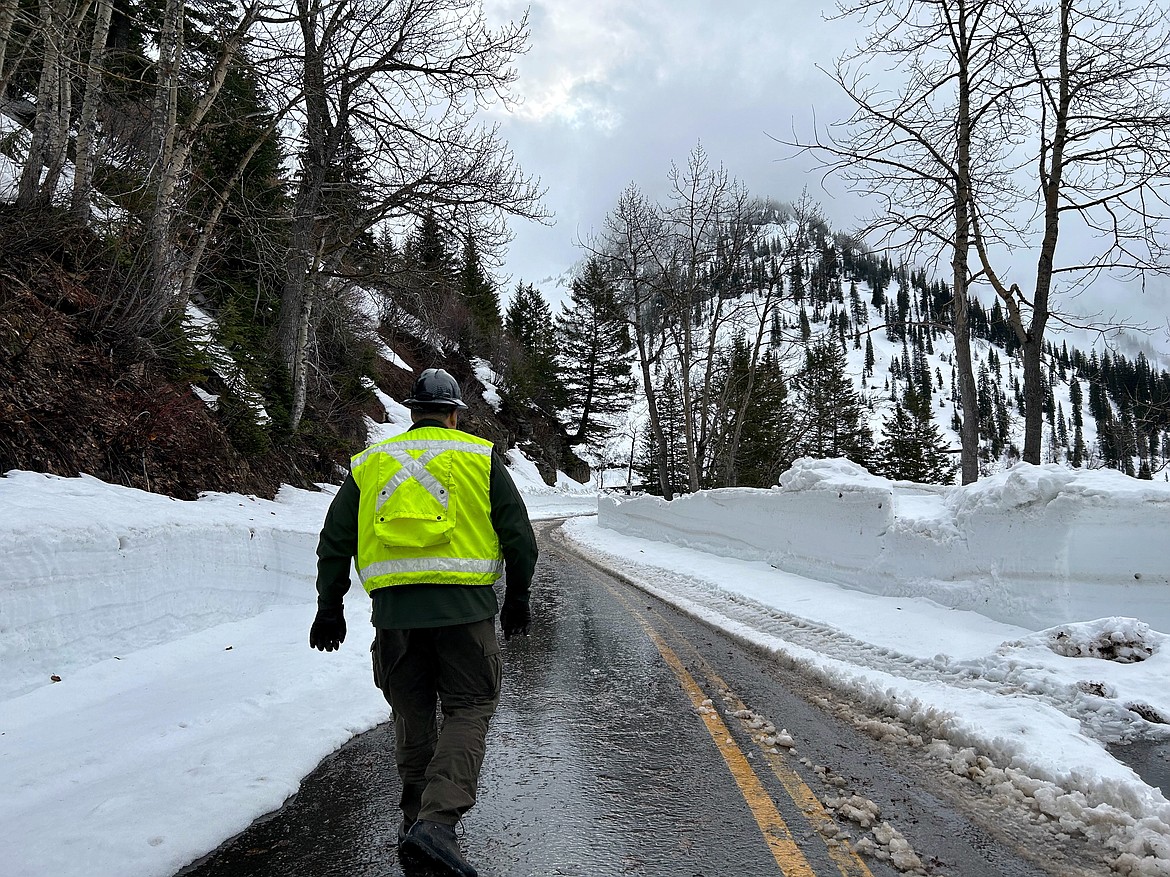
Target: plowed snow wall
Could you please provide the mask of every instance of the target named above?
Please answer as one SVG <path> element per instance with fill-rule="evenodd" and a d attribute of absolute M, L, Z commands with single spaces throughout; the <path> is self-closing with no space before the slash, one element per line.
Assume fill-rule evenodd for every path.
<path fill-rule="evenodd" d="M 1013 492 L 1012 485 L 985 485 L 976 490 L 895 484 L 872 477 L 835 482 L 830 478 L 768 490 L 730 489 L 703 491 L 667 502 L 658 497 L 599 498 L 599 525 L 619 532 L 727 556 L 765 562 L 783 570 L 882 595 L 924 597 L 954 608 L 976 611 L 993 619 L 1037 629 L 1099 617 L 1103 605 L 1111 608 L 1107 614 L 1140 618 L 1159 631 L 1170 631 L 1170 491 L 1141 497 L 1067 488 Z"/>

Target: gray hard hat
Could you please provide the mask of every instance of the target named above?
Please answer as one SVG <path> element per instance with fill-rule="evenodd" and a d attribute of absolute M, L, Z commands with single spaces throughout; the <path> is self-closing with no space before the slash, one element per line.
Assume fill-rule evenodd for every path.
<path fill-rule="evenodd" d="M 467 405 L 461 400 L 461 391 L 458 383 L 450 373 L 441 368 L 428 368 L 421 373 L 416 380 L 410 397 L 403 402 L 409 409 L 424 410 L 439 408 L 467 409 Z"/>

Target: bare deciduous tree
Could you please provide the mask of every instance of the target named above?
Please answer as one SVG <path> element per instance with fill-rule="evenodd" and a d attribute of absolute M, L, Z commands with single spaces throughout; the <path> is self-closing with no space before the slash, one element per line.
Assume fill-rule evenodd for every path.
<path fill-rule="evenodd" d="M 741 183 L 731 178 L 722 166 L 713 167 L 701 145 L 693 149 L 684 168 L 671 166 L 669 200 L 662 210 L 662 224 L 666 232 L 662 247 L 650 250 L 656 259 L 665 309 L 665 327 L 680 366 L 680 389 L 689 486 L 692 492 L 704 487 L 717 409 L 718 346 L 733 334 L 745 307 L 742 277 L 749 253 L 759 240 L 758 207 Z M 704 318 L 700 337 L 696 335 L 699 314 Z"/>
<path fill-rule="evenodd" d="M 75 3 L 68 0 L 40 0 L 38 7 L 39 17 L 33 34 L 41 43 L 40 75 L 38 80 L 32 136 L 18 186 L 17 203 L 22 209 L 49 205 L 64 165 L 69 131 L 72 98 L 71 75 L 72 60 L 77 56 L 77 38 L 89 5 L 88 0 Z"/>
<path fill-rule="evenodd" d="M 603 261 L 615 283 L 619 300 L 623 305 L 635 345 L 647 406 L 649 427 L 653 437 L 654 465 L 665 500 L 674 499 L 667 455 L 668 446 L 659 409 L 654 372 L 661 358 L 666 339 L 661 327 L 661 308 L 657 293 L 657 260 L 654 250 L 662 245 L 663 231 L 657 212 L 638 188 L 631 184 L 621 195 L 616 206 L 606 217 L 600 240 L 588 248 L 592 255 Z"/>
<path fill-rule="evenodd" d="M 306 380 L 305 365 L 316 299 L 330 287 L 320 270 L 323 262 L 380 223 L 433 211 L 455 226 L 475 230 L 475 239 L 486 252 L 503 239 L 502 214 L 542 218 L 538 187 L 520 172 L 496 129 L 475 126 L 476 109 L 496 99 L 506 100 L 515 75 L 511 60 L 526 47 L 527 19 L 490 30 L 478 4 L 465 0 L 344 0 L 328 4 L 313 0 L 295 0 L 295 24 L 299 41 L 297 77 L 304 94 L 298 179 L 278 340 L 294 382 L 293 424 L 298 423 L 304 411 Z"/>
<path fill-rule="evenodd" d="M 1028 50 L 1015 76 L 1029 85 L 1035 126 L 1016 120 L 1026 166 L 1034 170 L 1032 209 L 1017 234 L 1035 242 L 1034 283 L 1030 297 L 1001 278 L 993 265 L 994 236 L 986 228 L 1004 219 L 1002 205 L 971 197 L 974 239 L 984 271 L 1003 304 L 1007 319 L 1022 347 L 1025 411 L 1024 461 L 1039 464 L 1042 453 L 1045 391 L 1043 359 L 1047 325 L 1056 313 L 1053 300 L 1060 277 L 1072 278 L 1074 285 L 1090 281 L 1105 270 L 1119 269 L 1132 277 L 1167 269 L 1165 185 L 1170 174 L 1170 34 L 1163 11 L 1156 6 L 1096 0 L 1062 0 L 1036 13 L 1016 12 Z M 1063 224 L 1070 220 L 1088 232 L 1064 258 L 1057 257 Z"/>
<path fill-rule="evenodd" d="M 203 125 L 222 89 L 228 73 L 249 33 L 264 11 L 266 0 L 251 0 L 242 7 L 239 18 L 222 22 L 222 33 L 218 34 L 218 53 L 200 76 L 201 92 L 195 97 L 192 108 L 179 118 L 179 94 L 183 63 L 184 6 L 181 0 L 167 0 L 159 37 L 159 51 L 148 155 L 147 182 L 150 206 L 146 230 L 146 243 L 150 266 L 146 279 L 148 289 L 137 304 L 148 326 L 162 325 L 186 304 L 179 296 L 183 287 L 178 244 L 174 221 L 183 200 L 181 187 L 189 169 L 191 154 Z"/>
<path fill-rule="evenodd" d="M 113 0 L 97 0 L 97 7 L 88 56 L 85 66 L 86 71 L 81 114 L 77 127 L 74 157 L 74 180 L 70 208 L 75 218 L 84 224 L 90 219 L 90 202 L 92 195 L 94 150 L 97 132 L 97 119 L 103 93 L 103 66 L 113 7 Z"/>
<path fill-rule="evenodd" d="M 861 231 L 891 248 L 909 250 L 950 266 L 953 293 L 952 318 L 962 417 L 961 481 L 968 484 L 978 478 L 978 433 L 975 382 L 971 359 L 967 296 L 973 273 L 969 268 L 972 200 L 996 203 L 1013 200 L 1010 151 L 1021 115 L 1017 106 L 1019 83 L 1008 75 L 1024 45 L 1019 15 L 1000 0 L 865 0 L 841 6 L 842 14 L 863 17 L 872 30 L 855 52 L 842 57 L 831 75 L 854 105 L 854 113 L 826 138 L 817 132 L 811 142 L 795 138 L 785 142 L 818 156 L 827 172 L 841 175 L 853 190 L 879 197 L 884 207 Z M 878 59 L 890 60 L 902 79 L 892 85 L 871 72 Z"/>

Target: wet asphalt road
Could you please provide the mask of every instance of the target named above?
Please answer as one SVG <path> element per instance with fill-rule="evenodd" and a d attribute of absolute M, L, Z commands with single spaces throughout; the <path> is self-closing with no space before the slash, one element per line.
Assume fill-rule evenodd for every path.
<path fill-rule="evenodd" d="M 487 877 L 618 875 L 693 877 L 775 875 L 889 877 L 900 872 L 885 862 L 854 857 L 826 836 L 837 831 L 800 790 L 820 797 L 856 793 L 881 807 L 881 816 L 907 837 L 931 873 L 956 877 L 1018 877 L 1086 873 L 1053 849 L 1038 854 L 1026 832 L 961 815 L 953 788 L 930 781 L 907 754 L 872 740 L 807 703 L 811 683 L 574 557 L 555 536 L 555 525 L 541 526 L 542 558 L 534 581 L 532 634 L 505 644 L 505 683 L 499 711 L 493 719 L 477 805 L 462 822 L 465 857 Z M 286 877 L 294 875 L 365 877 L 403 874 L 394 849 L 399 787 L 394 767 L 392 727 L 384 724 L 354 739 L 317 768 L 284 807 L 186 870 L 182 877 Z M 793 733 L 798 756 L 769 756 L 735 711 L 743 707 Z M 800 759 L 827 768 L 839 787 L 829 785 Z M 855 840 L 865 833 L 841 819 L 837 824 Z"/>

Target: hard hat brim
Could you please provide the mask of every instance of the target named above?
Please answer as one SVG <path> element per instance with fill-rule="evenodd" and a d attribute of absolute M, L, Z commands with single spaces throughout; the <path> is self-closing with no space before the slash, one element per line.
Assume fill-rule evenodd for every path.
<path fill-rule="evenodd" d="M 460 400 L 456 399 L 446 398 L 431 400 L 412 398 L 403 401 L 404 405 L 413 410 L 420 410 L 446 408 L 460 410 L 468 410 L 468 406 Z"/>

